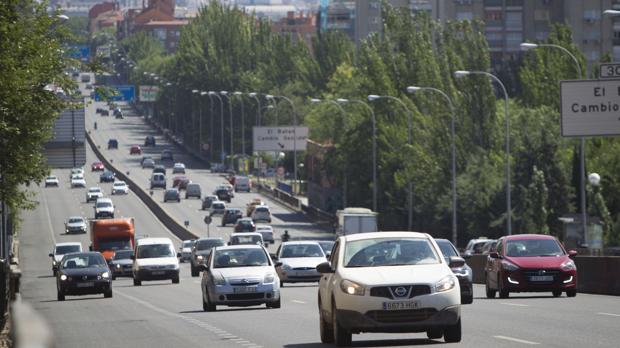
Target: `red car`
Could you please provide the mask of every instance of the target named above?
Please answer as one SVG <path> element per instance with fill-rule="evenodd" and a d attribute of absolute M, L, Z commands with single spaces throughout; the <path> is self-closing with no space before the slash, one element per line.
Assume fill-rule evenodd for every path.
<path fill-rule="evenodd" d="M 577 288 L 577 271 L 575 263 L 572 259 L 577 253 L 574 249 L 567 252 L 556 238 L 548 235 L 524 234 L 501 237 L 497 243 L 497 251 L 489 253 L 485 270 L 486 278 L 486 298 L 494 298 L 497 291 L 501 298 L 507 298 L 510 292 L 552 292 L 554 297 L 559 297 L 564 291 L 568 297 L 575 297 Z"/>
<path fill-rule="evenodd" d="M 91 171 L 104 171 L 104 164 L 101 162 L 93 162 L 91 165 Z"/>
<path fill-rule="evenodd" d="M 186 189 L 187 185 L 190 181 L 187 177 L 183 176 L 175 176 L 173 179 L 173 187 L 177 187 L 179 190 Z"/>
<path fill-rule="evenodd" d="M 134 154 L 140 155 L 142 154 L 142 150 L 140 146 L 135 145 L 130 148 L 130 155 L 136 155 Z"/>

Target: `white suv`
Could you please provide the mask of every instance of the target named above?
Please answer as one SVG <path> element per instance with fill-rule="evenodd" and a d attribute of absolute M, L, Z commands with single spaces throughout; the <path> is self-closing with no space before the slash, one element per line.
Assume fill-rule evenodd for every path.
<path fill-rule="evenodd" d="M 94 208 L 95 210 L 95 219 L 106 218 L 114 218 L 114 213 L 115 209 L 112 200 L 109 198 L 97 198 Z"/>
<path fill-rule="evenodd" d="M 318 265 L 317 269 L 322 275 L 319 285 L 320 336 L 323 343 L 335 342 L 339 346 L 350 346 L 353 333 L 372 332 L 426 332 L 429 339 L 438 339 L 443 336 L 446 342 L 461 342 L 460 292 L 459 283 L 446 262 L 433 238 L 428 234 L 412 232 L 372 232 L 342 236 L 336 241 L 330 261 Z M 463 264 L 464 260 L 459 257 L 450 257 L 450 265 Z"/>
<path fill-rule="evenodd" d="M 172 242 L 169 238 L 142 238 L 136 241 L 134 261 L 132 269 L 133 279 L 134 286 L 140 286 L 142 281 L 171 279 L 173 283 L 178 284 L 180 279 L 179 276 L 180 269 L 178 259 L 182 255 L 175 252 L 175 248 Z"/>

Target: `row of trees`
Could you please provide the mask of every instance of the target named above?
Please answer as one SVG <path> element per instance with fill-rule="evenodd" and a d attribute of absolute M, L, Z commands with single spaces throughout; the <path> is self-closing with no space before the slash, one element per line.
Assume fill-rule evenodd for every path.
<path fill-rule="evenodd" d="M 383 32 L 369 37 L 356 48 L 349 39 L 335 32 L 320 32 L 309 49 L 299 38 L 271 33 L 270 24 L 240 10 L 211 1 L 182 32 L 177 53 L 168 56 L 154 39 L 138 34 L 121 42 L 122 50 L 137 65 L 131 72 L 135 83 L 152 83 L 151 71 L 174 87 L 163 88 L 156 106 L 163 123 L 171 122 L 188 144 L 199 148 L 198 133 L 204 134 L 203 142 L 211 140 L 214 158 L 221 151 L 229 152 L 228 142 L 220 149 L 220 132 L 218 113 L 204 112 L 202 124 L 197 116 L 198 105 L 218 110 L 219 101 L 191 94 L 191 90 L 259 92 L 290 97 L 297 107 L 299 122 L 310 126 L 312 140 L 335 145 L 328 154 L 324 170 L 335 178 L 338 188 L 347 177 L 349 206 L 371 206 L 372 183 L 370 153 L 372 137 L 371 119 L 366 109 L 360 104 L 345 104 L 346 115 L 330 104 L 312 105 L 309 98 L 363 100 L 370 94 L 394 96 L 403 101 L 412 114 L 393 101 L 382 99 L 370 103 L 377 116 L 378 138 L 378 177 L 380 222 L 383 229 L 402 229 L 407 227 L 407 186 L 413 182 L 414 212 L 414 229 L 431 232 L 438 236 L 449 236 L 451 224 L 450 173 L 450 111 L 442 96 L 426 92 L 408 95 L 405 87 L 412 85 L 438 88 L 447 93 L 456 107 L 457 182 L 459 242 L 480 235 L 495 237 L 505 234 L 504 127 L 505 115 L 489 79 L 476 75 L 455 80 L 453 72 L 457 70 L 490 70 L 489 52 L 482 23 L 465 21 L 440 24 L 423 15 L 412 17 L 409 13 L 383 6 Z M 519 95 L 511 95 L 509 109 L 512 148 L 511 163 L 513 194 L 513 233 L 560 233 L 562 227 L 558 217 L 576 211 L 578 166 L 574 141 L 561 138 L 559 130 L 559 79 L 574 78 L 576 73 L 570 60 L 551 50 L 537 50 L 526 54 L 518 73 Z M 589 170 L 601 173 L 605 195 L 597 199 L 611 210 L 610 218 L 620 225 L 620 184 L 612 175 L 619 164 L 612 151 L 619 145 L 615 139 L 594 139 L 588 145 Z M 293 124 L 289 104 L 283 103 L 276 108 L 263 110 L 263 124 Z M 570 49 L 583 63 L 583 57 L 572 43 L 570 32 L 565 26 L 555 26 L 548 41 Z M 232 98 L 236 153 L 240 152 L 240 98 Z M 617 244 L 620 229 L 610 222 L 606 226 L 607 244 Z M 245 96 L 245 115 L 256 115 L 258 105 Z M 246 118 L 246 135 L 251 135 L 252 118 Z M 230 125 L 225 117 L 226 140 Z M 246 152 L 251 153 L 251 143 L 248 139 Z M 412 143 L 407 129 L 412 124 Z"/>

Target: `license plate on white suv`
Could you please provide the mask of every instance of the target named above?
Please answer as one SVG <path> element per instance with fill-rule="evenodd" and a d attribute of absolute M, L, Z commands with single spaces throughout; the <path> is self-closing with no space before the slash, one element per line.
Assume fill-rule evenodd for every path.
<path fill-rule="evenodd" d="M 407 310 L 416 309 L 420 306 L 418 301 L 396 301 L 394 302 L 383 302 L 383 309 L 386 310 Z"/>

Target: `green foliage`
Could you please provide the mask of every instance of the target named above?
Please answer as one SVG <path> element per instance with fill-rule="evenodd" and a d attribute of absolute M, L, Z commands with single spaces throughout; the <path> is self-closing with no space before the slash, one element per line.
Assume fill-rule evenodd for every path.
<path fill-rule="evenodd" d="M 65 42 L 76 44 L 85 44 L 89 41 L 88 21 L 88 17 L 82 16 L 72 16 L 62 25 L 70 32 L 70 36 Z"/>
<path fill-rule="evenodd" d="M 50 137 L 54 121 L 59 111 L 66 107 L 66 102 L 55 95 L 47 86 L 56 86 L 65 91 L 74 90 L 74 85 L 64 73 L 67 62 L 63 56 L 62 45 L 69 34 L 59 21 L 55 14 L 49 15 L 46 10 L 47 3 L 29 0 L 8 0 L 0 2 L 0 82 L 0 200 L 4 201 L 16 211 L 21 208 L 32 207 L 29 194 L 22 187 L 34 182 L 38 182 L 49 172 L 41 151 L 41 144 Z"/>

